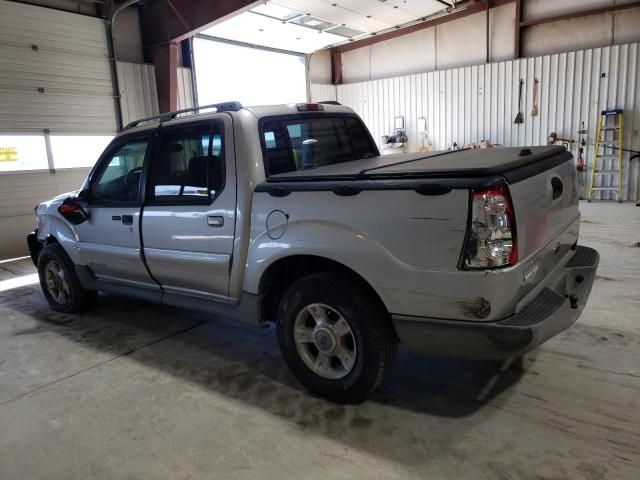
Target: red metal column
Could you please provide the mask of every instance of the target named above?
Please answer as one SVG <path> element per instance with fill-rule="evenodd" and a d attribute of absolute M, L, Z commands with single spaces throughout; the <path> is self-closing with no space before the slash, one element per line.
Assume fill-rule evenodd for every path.
<path fill-rule="evenodd" d="M 331 74 L 332 84 L 337 85 L 342 83 L 342 68 L 341 51 L 335 48 L 330 49 L 331 67 Z"/>
<path fill-rule="evenodd" d="M 160 112 L 168 112 L 178 110 L 177 93 L 178 92 L 177 79 L 178 44 L 173 42 L 168 43 L 150 48 L 150 54 L 155 70 Z"/>

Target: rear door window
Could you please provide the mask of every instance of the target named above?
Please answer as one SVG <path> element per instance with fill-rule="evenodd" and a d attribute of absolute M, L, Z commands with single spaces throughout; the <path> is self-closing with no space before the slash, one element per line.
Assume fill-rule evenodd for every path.
<path fill-rule="evenodd" d="M 292 120 L 274 120 L 265 122 L 263 126 L 263 141 L 266 175 L 273 175 L 290 171 L 305 170 L 354 160 L 378 155 L 377 149 L 371 140 L 370 136 L 360 121 L 351 117 L 323 117 Z"/>
<path fill-rule="evenodd" d="M 157 154 L 152 166 L 151 200 L 156 202 L 181 204 L 190 203 L 198 204 L 203 203 L 208 203 L 220 193 L 224 183 L 224 165 L 222 135 L 220 126 L 216 124 L 212 125 L 205 124 L 191 127 L 170 127 L 163 132 Z"/>

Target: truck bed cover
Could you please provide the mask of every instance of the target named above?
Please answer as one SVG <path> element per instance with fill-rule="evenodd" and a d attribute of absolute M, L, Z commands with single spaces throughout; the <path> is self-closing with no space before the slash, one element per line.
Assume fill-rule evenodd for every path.
<path fill-rule="evenodd" d="M 316 168 L 273 175 L 266 179 L 268 183 L 335 181 L 391 179 L 416 179 L 469 178 L 501 176 L 510 183 L 514 183 L 564 162 L 572 158 L 571 154 L 559 146 L 521 147 L 481 149 L 471 149 L 451 151 L 387 155 L 324 166 Z"/>

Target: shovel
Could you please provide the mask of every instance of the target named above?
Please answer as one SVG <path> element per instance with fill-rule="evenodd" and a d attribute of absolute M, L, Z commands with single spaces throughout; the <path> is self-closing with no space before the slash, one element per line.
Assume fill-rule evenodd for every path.
<path fill-rule="evenodd" d="M 523 79 L 520 79 L 519 86 L 519 95 L 518 108 L 518 112 L 515 118 L 513 123 L 516 124 L 522 124 L 523 122 L 523 116 L 521 111 L 521 107 L 522 89 L 524 83 Z"/>
<path fill-rule="evenodd" d="M 533 88 L 533 103 L 531 112 L 531 116 L 534 117 L 538 115 L 537 94 L 539 80 L 536 78 L 534 79 Z"/>

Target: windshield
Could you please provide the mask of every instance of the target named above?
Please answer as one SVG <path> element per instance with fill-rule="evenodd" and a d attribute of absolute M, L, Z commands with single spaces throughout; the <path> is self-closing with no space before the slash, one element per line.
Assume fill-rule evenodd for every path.
<path fill-rule="evenodd" d="M 365 127 L 360 120 L 354 117 L 326 117 L 315 118 L 268 120 L 263 125 L 262 131 L 266 176 L 298 170 L 303 170 L 375 156 L 379 154 L 377 149 Z"/>

